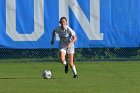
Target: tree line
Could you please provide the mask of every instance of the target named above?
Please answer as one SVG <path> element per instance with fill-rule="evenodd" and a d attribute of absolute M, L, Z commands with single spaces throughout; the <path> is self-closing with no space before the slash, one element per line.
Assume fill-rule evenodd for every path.
<path fill-rule="evenodd" d="M 83 60 L 87 61 L 98 60 L 114 60 L 125 59 L 123 60 L 128 59 L 139 60 L 140 58 L 140 48 L 76 48 L 75 51 L 75 60 L 81 61 Z M 58 51 L 59 53 L 58 49 L 11 49 L 1 48 L 0 51 L 0 55 L 1 53 L 0 57 L 1 59 L 14 58 L 38 58 L 42 59 L 40 58 L 45 58 L 49 60 L 59 59 L 58 58 Z"/>

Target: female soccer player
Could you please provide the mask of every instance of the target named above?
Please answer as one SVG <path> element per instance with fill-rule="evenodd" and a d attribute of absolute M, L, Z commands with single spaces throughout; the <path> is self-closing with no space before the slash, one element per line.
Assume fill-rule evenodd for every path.
<path fill-rule="evenodd" d="M 73 61 L 74 59 L 74 43 L 77 39 L 75 32 L 67 25 L 67 21 L 66 17 L 61 17 L 59 22 L 61 25 L 62 26 L 57 26 L 54 30 L 52 34 L 52 37 L 51 44 L 54 45 L 54 38 L 56 33 L 58 34 L 60 38 L 59 47 L 59 58 L 61 62 L 61 63 L 65 65 L 65 73 L 68 73 L 68 64 L 69 63 L 70 66 L 72 70 L 74 75 L 73 78 L 77 78 L 78 77 L 77 73 L 76 68 Z M 66 61 L 65 58 L 66 54 L 68 54 L 68 63 Z"/>

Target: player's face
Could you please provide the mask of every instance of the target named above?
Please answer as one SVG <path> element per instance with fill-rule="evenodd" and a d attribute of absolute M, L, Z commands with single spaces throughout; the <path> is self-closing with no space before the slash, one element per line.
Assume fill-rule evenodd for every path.
<path fill-rule="evenodd" d="M 65 19 L 62 19 L 60 23 L 62 25 L 60 26 L 64 26 L 68 24 L 67 23 Z"/>

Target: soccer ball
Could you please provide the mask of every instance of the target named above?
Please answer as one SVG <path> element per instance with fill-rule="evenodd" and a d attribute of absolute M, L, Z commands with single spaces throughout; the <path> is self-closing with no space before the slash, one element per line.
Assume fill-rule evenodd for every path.
<path fill-rule="evenodd" d="M 52 76 L 52 74 L 50 70 L 45 70 L 42 75 L 44 79 L 50 79 Z"/>

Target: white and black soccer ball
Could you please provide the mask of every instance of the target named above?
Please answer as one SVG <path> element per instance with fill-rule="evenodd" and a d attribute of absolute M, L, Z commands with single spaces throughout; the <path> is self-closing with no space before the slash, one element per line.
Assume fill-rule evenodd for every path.
<path fill-rule="evenodd" d="M 52 76 L 52 74 L 50 70 L 45 70 L 42 75 L 44 79 L 50 79 Z"/>

